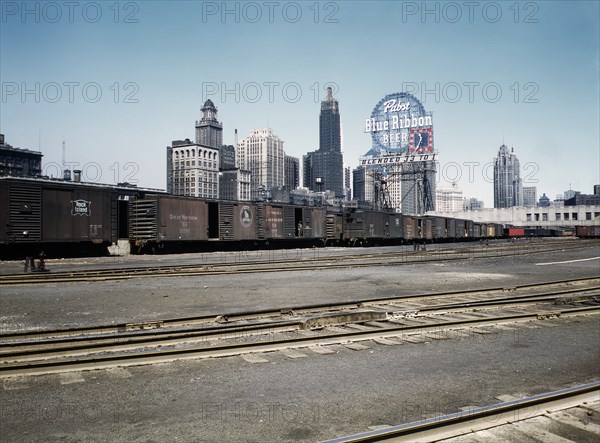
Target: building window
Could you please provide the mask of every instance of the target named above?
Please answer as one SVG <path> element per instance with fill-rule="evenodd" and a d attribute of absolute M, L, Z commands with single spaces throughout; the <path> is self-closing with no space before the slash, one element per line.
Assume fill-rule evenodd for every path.
<path fill-rule="evenodd" d="M 530 213 L 526 214 L 526 221 L 532 221 L 532 215 L 533 214 Z"/>
<path fill-rule="evenodd" d="M 542 220 L 544 221 L 548 221 L 548 213 L 543 213 L 542 216 Z"/>
<path fill-rule="evenodd" d="M 556 221 L 560 221 L 561 219 L 561 215 L 560 213 L 556 213 L 555 215 Z"/>
<path fill-rule="evenodd" d="M 586 212 L 586 220 L 592 220 L 592 213 L 590 212 Z"/>
<path fill-rule="evenodd" d="M 578 221 L 578 214 L 574 212 L 573 214 L 572 212 L 572 220 L 576 221 L 577 219 Z"/>
<path fill-rule="evenodd" d="M 567 221 L 569 220 L 569 213 L 564 213 L 564 220 Z"/>

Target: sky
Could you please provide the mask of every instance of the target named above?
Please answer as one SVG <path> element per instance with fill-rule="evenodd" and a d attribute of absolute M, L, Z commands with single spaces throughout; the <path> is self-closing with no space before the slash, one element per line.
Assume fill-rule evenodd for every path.
<path fill-rule="evenodd" d="M 246 2 L 196 1 L 122 1 L 29 2 L 1 0 L 0 27 L 0 131 L 11 146 L 42 151 L 44 174 L 58 177 L 63 154 L 70 169 L 82 169 L 84 180 L 104 183 L 129 182 L 145 187 L 166 189 L 166 148 L 175 139 L 195 138 L 194 122 L 200 119 L 200 108 L 208 98 L 216 104 L 225 144 L 234 144 L 236 128 L 241 139 L 256 128 L 269 127 L 283 140 L 286 154 L 300 158 L 319 147 L 319 107 L 329 85 L 339 101 L 345 165 L 354 168 L 371 146 L 371 135 L 365 132 L 365 121 L 384 95 L 399 92 L 411 92 L 433 116 L 433 138 L 438 157 L 438 188 L 455 183 L 466 197 L 482 199 L 487 207 L 493 207 L 493 159 L 504 142 L 520 159 L 523 186 L 537 186 L 538 199 L 543 193 L 553 198 L 569 189 L 592 194 L 594 184 L 600 183 L 600 1 L 486 1 L 482 2 L 390 1 L 268 1 Z"/>

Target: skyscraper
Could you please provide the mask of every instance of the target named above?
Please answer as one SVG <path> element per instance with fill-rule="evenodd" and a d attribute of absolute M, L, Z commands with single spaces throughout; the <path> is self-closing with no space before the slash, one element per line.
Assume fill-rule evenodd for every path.
<path fill-rule="evenodd" d="M 463 210 L 464 203 L 463 194 L 462 190 L 458 189 L 457 185 L 454 182 L 451 188 L 436 188 L 435 192 L 436 200 L 436 211 L 441 212 L 457 212 Z"/>
<path fill-rule="evenodd" d="M 239 141 L 237 149 L 237 166 L 242 169 L 247 170 L 251 172 L 251 195 L 252 199 L 258 199 L 262 197 L 260 193 L 269 192 L 274 188 L 284 186 L 284 159 L 285 157 L 282 139 L 273 134 L 272 128 L 254 129 L 248 137 Z"/>
<path fill-rule="evenodd" d="M 327 96 L 321 103 L 321 108 L 319 120 L 319 150 L 310 152 L 303 157 L 303 183 L 306 188 L 316 191 L 332 190 L 338 198 L 344 198 L 343 156 L 341 152 L 341 127 L 338 101 L 332 97 L 332 88 L 328 87 Z"/>
<path fill-rule="evenodd" d="M 523 205 L 523 196 L 522 181 L 520 177 L 520 165 L 519 161 L 514 153 L 514 148 L 510 150 L 503 144 L 499 149 L 498 156 L 494 160 L 494 208 L 505 208 Z"/>
<path fill-rule="evenodd" d="M 220 160 L 222 147 L 222 125 L 217 119 L 217 109 L 211 100 L 207 100 L 201 110 L 201 119 L 195 123 L 196 135 L 196 143 L 192 143 L 189 139 L 172 141 L 171 146 L 167 146 L 167 192 L 179 195 L 214 198 L 219 198 L 219 178 Z"/>
<path fill-rule="evenodd" d="M 523 187 L 523 200 L 522 205 L 525 206 L 533 207 L 537 206 L 537 187 L 533 186 L 535 187 Z"/>
<path fill-rule="evenodd" d="M 284 163 L 285 167 L 284 179 L 285 185 L 289 191 L 294 190 L 299 187 L 299 159 L 291 156 L 285 155 Z"/>
<path fill-rule="evenodd" d="M 369 173 L 368 169 L 360 165 L 359 167 L 352 170 L 353 184 L 353 192 L 352 199 L 362 202 L 368 201 L 373 202 L 375 201 L 375 194 L 374 175 Z"/>

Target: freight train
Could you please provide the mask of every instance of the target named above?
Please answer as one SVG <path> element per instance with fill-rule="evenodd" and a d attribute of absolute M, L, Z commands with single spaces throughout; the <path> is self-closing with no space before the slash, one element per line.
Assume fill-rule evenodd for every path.
<path fill-rule="evenodd" d="M 154 253 L 321 246 L 362 246 L 489 239 L 526 234 L 524 229 L 437 216 L 411 216 L 393 212 L 338 206 L 312 207 L 270 202 L 247 202 L 212 200 L 171 195 L 159 190 L 137 188 L 126 184 L 106 185 L 37 178 L 0 177 L 0 200 L 2 204 L 0 217 L 0 258 L 19 258 L 38 255 L 42 250 L 47 257 L 108 254 L 108 246 L 125 242 L 132 253 Z M 600 227 L 582 227 L 587 236 L 600 237 Z M 554 230 L 543 235 L 554 235 Z"/>

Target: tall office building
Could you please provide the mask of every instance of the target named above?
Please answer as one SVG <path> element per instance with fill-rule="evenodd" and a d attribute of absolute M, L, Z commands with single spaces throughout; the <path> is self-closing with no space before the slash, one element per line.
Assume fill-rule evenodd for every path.
<path fill-rule="evenodd" d="M 522 181 L 520 177 L 520 165 L 519 161 L 514 153 L 514 148 L 510 150 L 503 144 L 499 149 L 498 156 L 494 160 L 494 208 L 505 208 L 517 206 L 521 206 L 523 201 Z"/>
<path fill-rule="evenodd" d="M 458 212 L 463 210 L 464 203 L 463 194 L 462 190 L 458 189 L 455 183 L 451 188 L 438 188 L 435 190 L 436 202 L 435 206 L 437 212 Z"/>
<path fill-rule="evenodd" d="M 217 109 L 212 101 L 210 99 L 206 101 L 201 109 L 201 117 L 200 121 L 196 121 L 196 144 L 219 149 L 223 146 L 222 139 L 223 126 L 217 119 Z"/>
<path fill-rule="evenodd" d="M 298 158 L 286 155 L 285 154 L 284 163 L 284 183 L 287 189 L 290 191 L 297 189 L 299 186 L 300 164 Z"/>
<path fill-rule="evenodd" d="M 353 192 L 352 199 L 361 202 L 375 202 L 375 193 L 374 176 L 369 173 L 369 169 L 359 166 L 352 171 L 353 181 Z"/>
<path fill-rule="evenodd" d="M 529 206 L 533 207 L 537 206 L 537 188 L 535 187 L 523 187 L 523 206 Z"/>
<path fill-rule="evenodd" d="M 252 199 L 261 199 L 265 193 L 269 192 L 274 188 L 280 187 L 284 185 L 284 160 L 285 156 L 283 146 L 284 142 L 275 135 L 271 128 L 254 129 L 248 137 L 239 141 L 237 148 L 237 166 L 243 170 L 247 170 L 251 172 L 251 195 Z"/>
<path fill-rule="evenodd" d="M 332 97 L 332 88 L 328 87 L 327 96 L 321 103 L 321 108 L 319 120 L 319 149 L 303 156 L 303 183 L 305 187 L 315 191 L 321 191 L 332 190 L 338 198 L 344 198 L 343 156 L 341 150 L 341 127 L 338 101 Z"/>
<path fill-rule="evenodd" d="M 345 167 L 344 170 L 344 200 L 349 201 L 352 199 L 352 169 L 349 167 Z"/>
<path fill-rule="evenodd" d="M 196 137 L 196 143 L 191 142 L 190 139 L 172 141 L 171 146 L 167 146 L 167 192 L 178 195 L 212 198 L 219 198 L 219 170 L 221 165 L 222 135 L 222 125 L 217 119 L 217 110 L 212 101 L 207 100 L 201 110 L 201 119 L 195 123 Z"/>
<path fill-rule="evenodd" d="M 219 198 L 219 149 L 200 145 L 187 140 L 174 140 L 171 146 L 167 147 L 167 192 L 179 195 L 212 198 Z"/>

